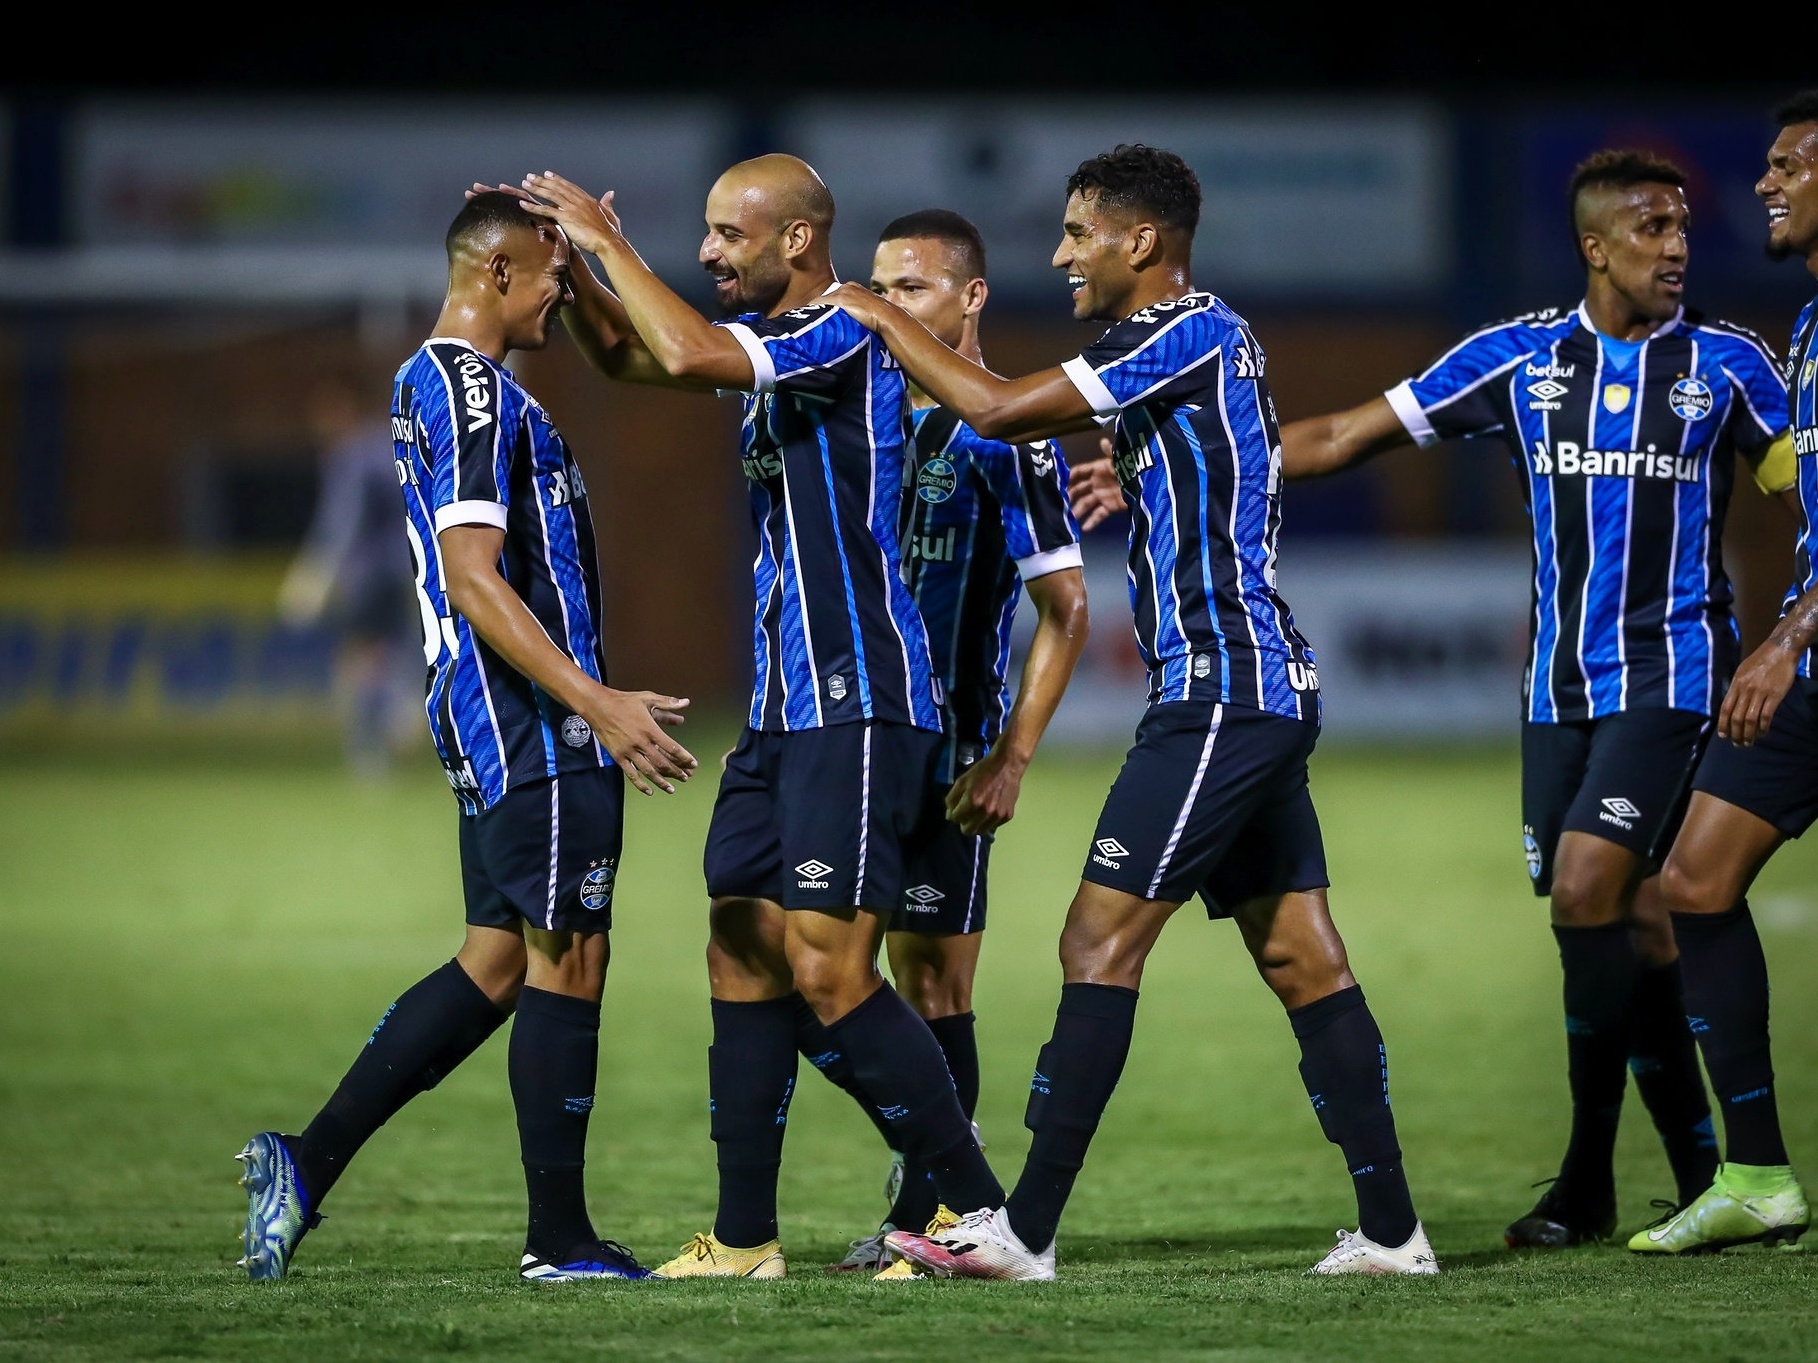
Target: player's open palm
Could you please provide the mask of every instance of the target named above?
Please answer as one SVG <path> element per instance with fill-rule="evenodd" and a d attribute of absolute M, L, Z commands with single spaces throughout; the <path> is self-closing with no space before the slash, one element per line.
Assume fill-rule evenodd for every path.
<path fill-rule="evenodd" d="M 1083 530 L 1089 531 L 1127 508 L 1112 462 L 1113 446 L 1109 438 L 1101 437 L 1100 448 L 1102 457 L 1077 463 L 1069 471 L 1068 493 L 1074 513 Z"/>
<path fill-rule="evenodd" d="M 1000 748 L 991 752 L 960 775 L 949 792 L 946 807 L 947 818 L 969 836 L 993 832 L 1014 817 L 1024 770 L 1023 765 L 1011 763 L 1006 750 Z"/>
<path fill-rule="evenodd" d="M 602 687 L 581 714 L 634 787 L 647 796 L 658 790 L 673 794 L 676 782 L 689 780 L 698 765 L 697 759 L 664 731 L 683 722 L 688 700 L 649 692 L 624 692 Z"/>
<path fill-rule="evenodd" d="M 1747 658 L 1738 670 L 1721 707 L 1718 723 L 1718 733 L 1738 747 L 1749 747 L 1769 728 L 1776 710 L 1795 680 L 1798 655 L 1770 639 Z"/>

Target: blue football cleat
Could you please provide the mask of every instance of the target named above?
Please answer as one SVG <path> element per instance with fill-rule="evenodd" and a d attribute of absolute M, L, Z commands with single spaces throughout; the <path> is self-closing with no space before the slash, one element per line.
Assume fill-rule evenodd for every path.
<path fill-rule="evenodd" d="M 524 1282 L 557 1283 L 591 1279 L 641 1280 L 651 1276 L 651 1271 L 641 1266 L 629 1249 L 615 1241 L 603 1239 L 590 1246 L 581 1246 L 560 1260 L 546 1259 L 526 1250 L 521 1259 L 520 1274 Z"/>
<path fill-rule="evenodd" d="M 236 1157 L 245 1168 L 239 1184 L 248 1192 L 248 1213 L 244 1236 L 245 1257 L 239 1261 L 251 1280 L 273 1280 L 285 1277 L 296 1248 L 307 1232 L 321 1221 L 308 1204 L 296 1163 L 279 1133 L 269 1131 L 256 1134 Z"/>

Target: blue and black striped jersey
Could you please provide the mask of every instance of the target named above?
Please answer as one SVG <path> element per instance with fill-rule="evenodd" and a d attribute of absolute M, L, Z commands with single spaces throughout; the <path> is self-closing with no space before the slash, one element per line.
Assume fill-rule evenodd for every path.
<path fill-rule="evenodd" d="M 601 605 L 594 532 L 579 471 L 550 417 L 505 368 L 458 339 L 431 338 L 406 361 L 395 378 L 392 430 L 429 669 L 426 707 L 436 748 L 465 814 L 488 808 L 514 786 L 612 763 L 584 720 L 507 664 L 452 610 L 445 589 L 438 533 L 455 525 L 490 525 L 506 532 L 499 570 L 554 642 L 584 673 L 604 683 L 606 672 L 600 631 Z"/>
<path fill-rule="evenodd" d="M 1241 317 L 1211 293 L 1197 293 L 1142 309 L 1111 327 L 1099 341 L 1062 367 L 1098 415 L 1115 418 L 1113 461 L 1132 515 L 1128 576 L 1138 645 L 1150 669 L 1150 701 L 1215 700 L 1311 721 L 1320 715 L 1315 658 L 1276 587 L 1275 557 L 1280 518 L 1280 442 L 1277 416 L 1264 377 L 1264 353 Z"/>
<path fill-rule="evenodd" d="M 1053 442 L 1014 445 L 981 437 L 949 410 L 932 407 L 914 412 L 904 510 L 905 572 L 917 608 L 927 628 L 932 661 L 943 690 L 944 743 L 938 779 L 949 783 L 987 751 L 1001 733 L 1011 704 L 1007 681 L 1012 624 L 1024 581 L 1082 564 L 1077 529 L 1066 495 L 1067 467 Z"/>
<path fill-rule="evenodd" d="M 1784 602 L 1783 613 L 1818 582 L 1818 297 L 1807 303 L 1796 322 L 1786 364 L 1785 375 L 1788 388 L 1788 416 L 1793 438 L 1801 516 L 1801 523 L 1796 549 L 1794 582 Z M 1799 676 L 1818 677 L 1818 649 L 1808 649 L 1799 666 Z"/>
<path fill-rule="evenodd" d="M 876 719 L 939 731 L 941 719 L 924 626 L 901 573 L 898 526 L 907 418 L 906 386 L 900 370 L 879 338 L 842 310 L 818 303 L 769 319 L 752 314 L 724 324 L 752 360 L 756 390 L 746 399 L 740 450 L 759 542 L 755 563 L 754 680 L 749 726 L 764 731 L 793 731 Z"/>
<path fill-rule="evenodd" d="M 1532 649 L 1524 688 L 1525 716 L 1533 722 L 1589 720 L 1632 708 L 1661 707 L 1713 714 L 1738 658 L 1738 635 L 1730 612 L 1732 590 L 1722 565 L 1720 534 L 1734 479 L 1734 452 L 1758 457 L 1784 428 L 1785 389 L 1770 348 L 1747 330 L 1685 310 L 1643 340 L 1628 343 L 1597 334 L 1582 306 L 1567 312 L 1551 309 L 1484 328 L 1459 343 L 1419 376 L 1388 391 L 1387 398 L 1409 433 L 1423 446 L 1447 436 L 1500 435 L 1513 456 L 1533 525 Z"/>

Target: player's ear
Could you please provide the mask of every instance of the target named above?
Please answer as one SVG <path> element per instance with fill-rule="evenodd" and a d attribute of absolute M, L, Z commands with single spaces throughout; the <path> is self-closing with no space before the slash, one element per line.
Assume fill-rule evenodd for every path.
<path fill-rule="evenodd" d="M 1590 269 L 1600 271 L 1607 269 L 1609 262 L 1608 253 L 1600 236 L 1592 232 L 1586 232 L 1580 235 L 1580 252 Z"/>
<path fill-rule="evenodd" d="M 964 316 L 975 316 L 981 312 L 988 298 L 988 285 L 983 278 L 976 278 L 969 281 L 964 287 L 961 296 Z"/>
<path fill-rule="evenodd" d="M 485 271 L 489 279 L 500 294 L 508 293 L 511 277 L 511 264 L 509 256 L 503 252 L 493 252 L 487 261 Z"/>
<path fill-rule="evenodd" d="M 810 247 L 814 239 L 814 230 L 811 224 L 805 220 L 798 219 L 787 224 L 783 229 L 782 238 L 783 251 L 786 258 L 792 258 L 804 254 Z"/>
<path fill-rule="evenodd" d="M 1160 235 L 1155 226 L 1149 223 L 1140 223 L 1131 228 L 1126 239 L 1126 253 L 1132 268 L 1138 271 L 1158 262 L 1160 253 Z"/>

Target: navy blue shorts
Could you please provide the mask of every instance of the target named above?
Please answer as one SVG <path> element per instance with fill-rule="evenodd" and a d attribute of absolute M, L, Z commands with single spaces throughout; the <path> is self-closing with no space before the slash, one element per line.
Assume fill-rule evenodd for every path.
<path fill-rule="evenodd" d="M 1645 708 L 1620 712 L 1595 720 L 1546 723 L 1524 722 L 1522 729 L 1522 807 L 1524 851 L 1534 893 L 1550 895 L 1558 840 L 1564 831 L 1582 832 L 1611 841 L 1656 865 L 1663 861 L 1683 819 L 1693 777 L 1710 731 L 1710 719 L 1696 712 L 1663 708 Z"/>
<path fill-rule="evenodd" d="M 512 929 L 519 921 L 556 932 L 604 932 L 611 928 L 613 895 L 622 847 L 623 775 L 616 766 L 567 773 L 550 780 L 512 788 L 492 808 L 460 818 L 459 841 L 467 924 Z"/>
<path fill-rule="evenodd" d="M 728 759 L 709 827 L 704 866 L 709 896 L 769 899 L 788 909 L 868 908 L 888 912 L 904 901 L 910 860 L 931 829 L 926 826 L 927 792 L 934 783 L 941 734 L 901 724 L 873 720 L 788 733 L 746 730 Z"/>
<path fill-rule="evenodd" d="M 1712 741 L 1693 782 L 1693 787 L 1769 822 L 1787 838 L 1799 838 L 1818 818 L 1818 682 L 1800 677 L 1781 702 L 1768 729 L 1751 747 L 1739 748 L 1719 736 Z"/>
<path fill-rule="evenodd" d="M 1310 796 L 1306 764 L 1319 736 L 1319 724 L 1210 701 L 1180 701 L 1151 705 L 1138 727 L 1135 742 L 1106 800 L 1082 879 L 1143 898 L 1180 903 L 1199 893 L 1212 917 L 1225 916 L 1249 900 L 1326 887 L 1329 883 L 1319 823 Z"/>
<path fill-rule="evenodd" d="M 934 784 L 926 796 L 922 825 L 925 835 L 912 854 L 907 874 L 908 887 L 891 917 L 888 930 L 933 935 L 964 935 L 982 931 L 985 927 L 988 865 L 993 834 L 967 835 L 945 816 L 945 804 L 951 785 Z"/>

